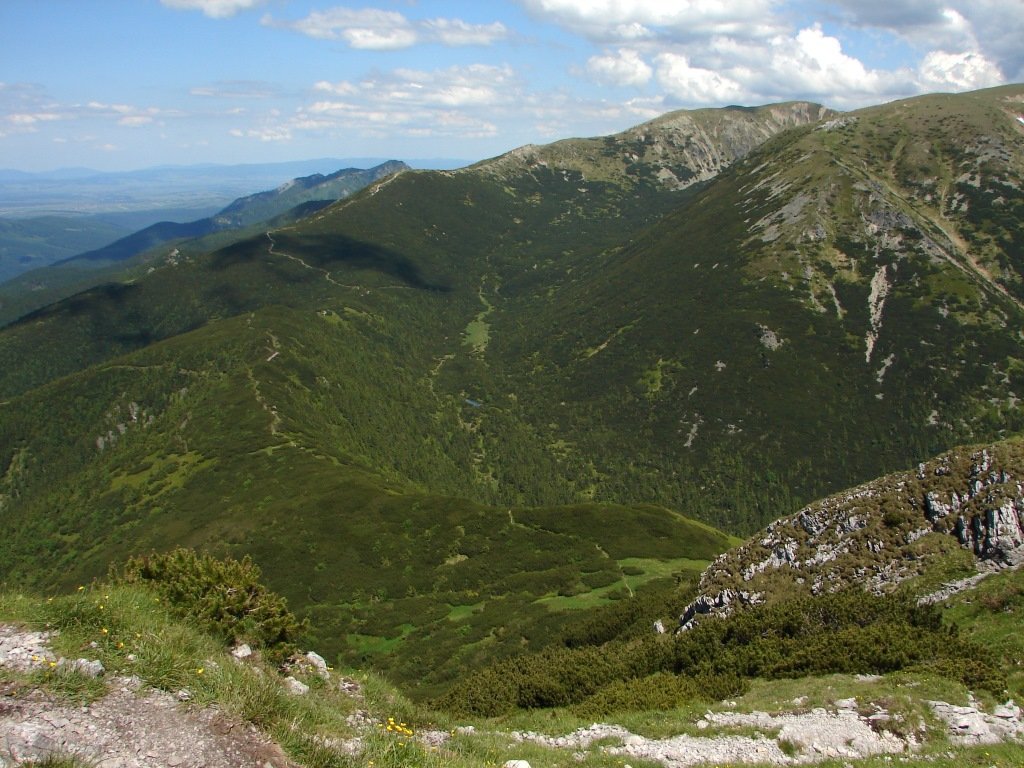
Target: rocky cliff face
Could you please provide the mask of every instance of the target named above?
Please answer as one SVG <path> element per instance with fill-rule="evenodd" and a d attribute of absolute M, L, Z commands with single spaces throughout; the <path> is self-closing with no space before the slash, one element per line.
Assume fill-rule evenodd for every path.
<path fill-rule="evenodd" d="M 778 520 L 743 545 L 720 556 L 701 576 L 700 595 L 684 612 L 680 622 L 685 628 L 701 615 L 729 613 L 738 606 L 767 602 L 796 592 L 823 593 L 857 585 L 879 593 L 890 591 L 902 582 L 921 575 L 957 554 L 972 553 L 979 571 L 1019 566 L 1024 560 L 1024 441 L 1017 439 L 977 449 L 957 449 L 923 464 L 913 471 L 894 474 L 809 505 L 793 515 Z"/>
<path fill-rule="evenodd" d="M 780 132 L 791 128 L 813 124 L 837 114 L 832 110 L 811 102 L 790 102 L 755 108 L 736 108 L 675 111 L 617 134 L 601 138 L 571 139 L 544 146 L 528 145 L 471 167 L 476 172 L 498 175 L 534 167 L 579 173 L 587 180 L 629 184 L 644 182 L 669 190 L 682 190 L 698 182 L 708 180 Z"/>

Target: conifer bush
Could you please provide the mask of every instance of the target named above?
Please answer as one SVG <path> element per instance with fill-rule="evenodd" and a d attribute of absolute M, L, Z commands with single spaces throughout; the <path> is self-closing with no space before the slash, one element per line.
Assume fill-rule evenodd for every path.
<path fill-rule="evenodd" d="M 575 645 L 507 659 L 460 679 L 436 704 L 456 713 L 496 716 L 518 709 L 570 706 L 585 714 L 594 716 L 631 709 L 655 709 L 678 706 L 688 701 L 715 701 L 742 693 L 751 679 L 797 678 L 838 673 L 885 673 L 913 668 L 924 669 L 1001 696 L 1007 683 L 992 654 L 981 646 L 958 637 L 954 629 L 943 626 L 940 612 L 933 606 L 917 606 L 912 599 L 896 596 L 880 597 L 852 589 L 841 593 L 794 599 L 739 611 L 725 619 L 707 618 L 695 628 L 675 637 L 650 635 L 629 641 L 615 640 L 599 645 Z M 601 635 L 591 626 L 577 642 Z M 604 619 L 620 618 L 609 612 Z"/>
<path fill-rule="evenodd" d="M 178 548 L 170 552 L 131 558 L 111 575 L 115 581 L 143 584 L 152 588 L 178 613 L 196 622 L 204 629 L 227 643 L 245 642 L 269 652 L 275 658 L 282 659 L 295 650 L 295 642 L 305 627 L 288 609 L 284 598 L 266 588 L 260 581 L 261 571 L 247 555 L 238 561 L 232 558 L 221 559 L 184 548 Z"/>

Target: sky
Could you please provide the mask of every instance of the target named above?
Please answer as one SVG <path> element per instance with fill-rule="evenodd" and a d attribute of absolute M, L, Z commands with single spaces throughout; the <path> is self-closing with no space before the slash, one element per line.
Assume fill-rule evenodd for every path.
<path fill-rule="evenodd" d="M 1 0 L 0 5 L 0 168 L 38 171 L 66 167 L 124 170 L 170 164 L 271 162 L 327 157 L 452 158 L 470 161 L 493 156 L 524 144 L 615 132 L 675 109 L 761 104 L 802 98 L 845 110 L 933 91 L 964 91 L 1024 80 L 1024 0 L 381 0 L 343 4 L 335 0 Z"/>

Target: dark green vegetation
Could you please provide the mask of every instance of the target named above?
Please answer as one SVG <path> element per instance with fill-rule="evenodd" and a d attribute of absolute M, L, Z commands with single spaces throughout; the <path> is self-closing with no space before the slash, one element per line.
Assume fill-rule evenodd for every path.
<path fill-rule="evenodd" d="M 955 630 L 944 625 L 937 607 L 916 607 L 911 599 L 878 598 L 859 589 L 845 593 L 783 601 L 769 607 L 761 606 L 719 620 L 711 619 L 680 635 L 646 635 L 590 646 L 553 649 L 504 661 L 459 680 L 438 703 L 442 708 L 464 714 L 493 717 L 520 709 L 573 706 L 581 715 L 598 717 L 629 710 L 673 709 L 694 701 L 714 702 L 744 693 L 751 679 L 800 678 L 839 673 L 885 673 L 916 668 L 948 675 L 975 690 L 983 689 L 1002 697 L 1007 682 L 997 656 L 976 643 L 960 639 Z"/>
<path fill-rule="evenodd" d="M 299 615 L 310 620 L 313 646 L 348 662 L 366 661 L 431 695 L 460 672 L 526 650 L 543 650 L 588 610 L 673 584 L 673 572 L 695 572 L 732 542 L 692 517 L 736 533 L 749 532 L 815 497 L 918 461 L 966 439 L 994 438 L 1021 428 L 1016 398 L 1024 365 L 1016 251 L 1019 222 L 996 214 L 1022 199 L 1022 144 L 1011 89 L 912 100 L 816 125 L 833 114 L 806 103 L 674 114 L 614 137 L 527 148 L 463 171 L 396 175 L 295 223 L 205 253 L 189 252 L 135 280 L 100 286 L 29 314 L 0 332 L 0 577 L 52 588 L 105 572 L 108 561 L 180 544 L 251 558 Z"/>

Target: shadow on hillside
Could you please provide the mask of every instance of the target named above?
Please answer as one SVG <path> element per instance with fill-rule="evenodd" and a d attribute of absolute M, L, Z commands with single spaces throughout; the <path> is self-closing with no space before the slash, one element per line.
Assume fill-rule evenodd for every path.
<path fill-rule="evenodd" d="M 447 282 L 429 279 L 412 259 L 387 248 L 341 235 L 307 235 L 298 237 L 279 232 L 274 234 L 274 253 L 282 256 L 286 254 L 301 260 L 315 269 L 333 270 L 340 266 L 380 273 L 413 288 L 432 291 L 447 292 L 452 288 Z M 217 271 L 255 260 L 266 254 L 270 243 L 265 235 L 237 243 L 214 253 L 210 266 Z"/>
<path fill-rule="evenodd" d="M 107 283 L 82 291 L 54 304 L 48 305 L 23 316 L 12 325 L 18 325 L 61 315 L 72 317 L 96 313 L 100 307 L 111 307 L 118 309 L 124 306 L 140 288 L 135 283 Z"/>

